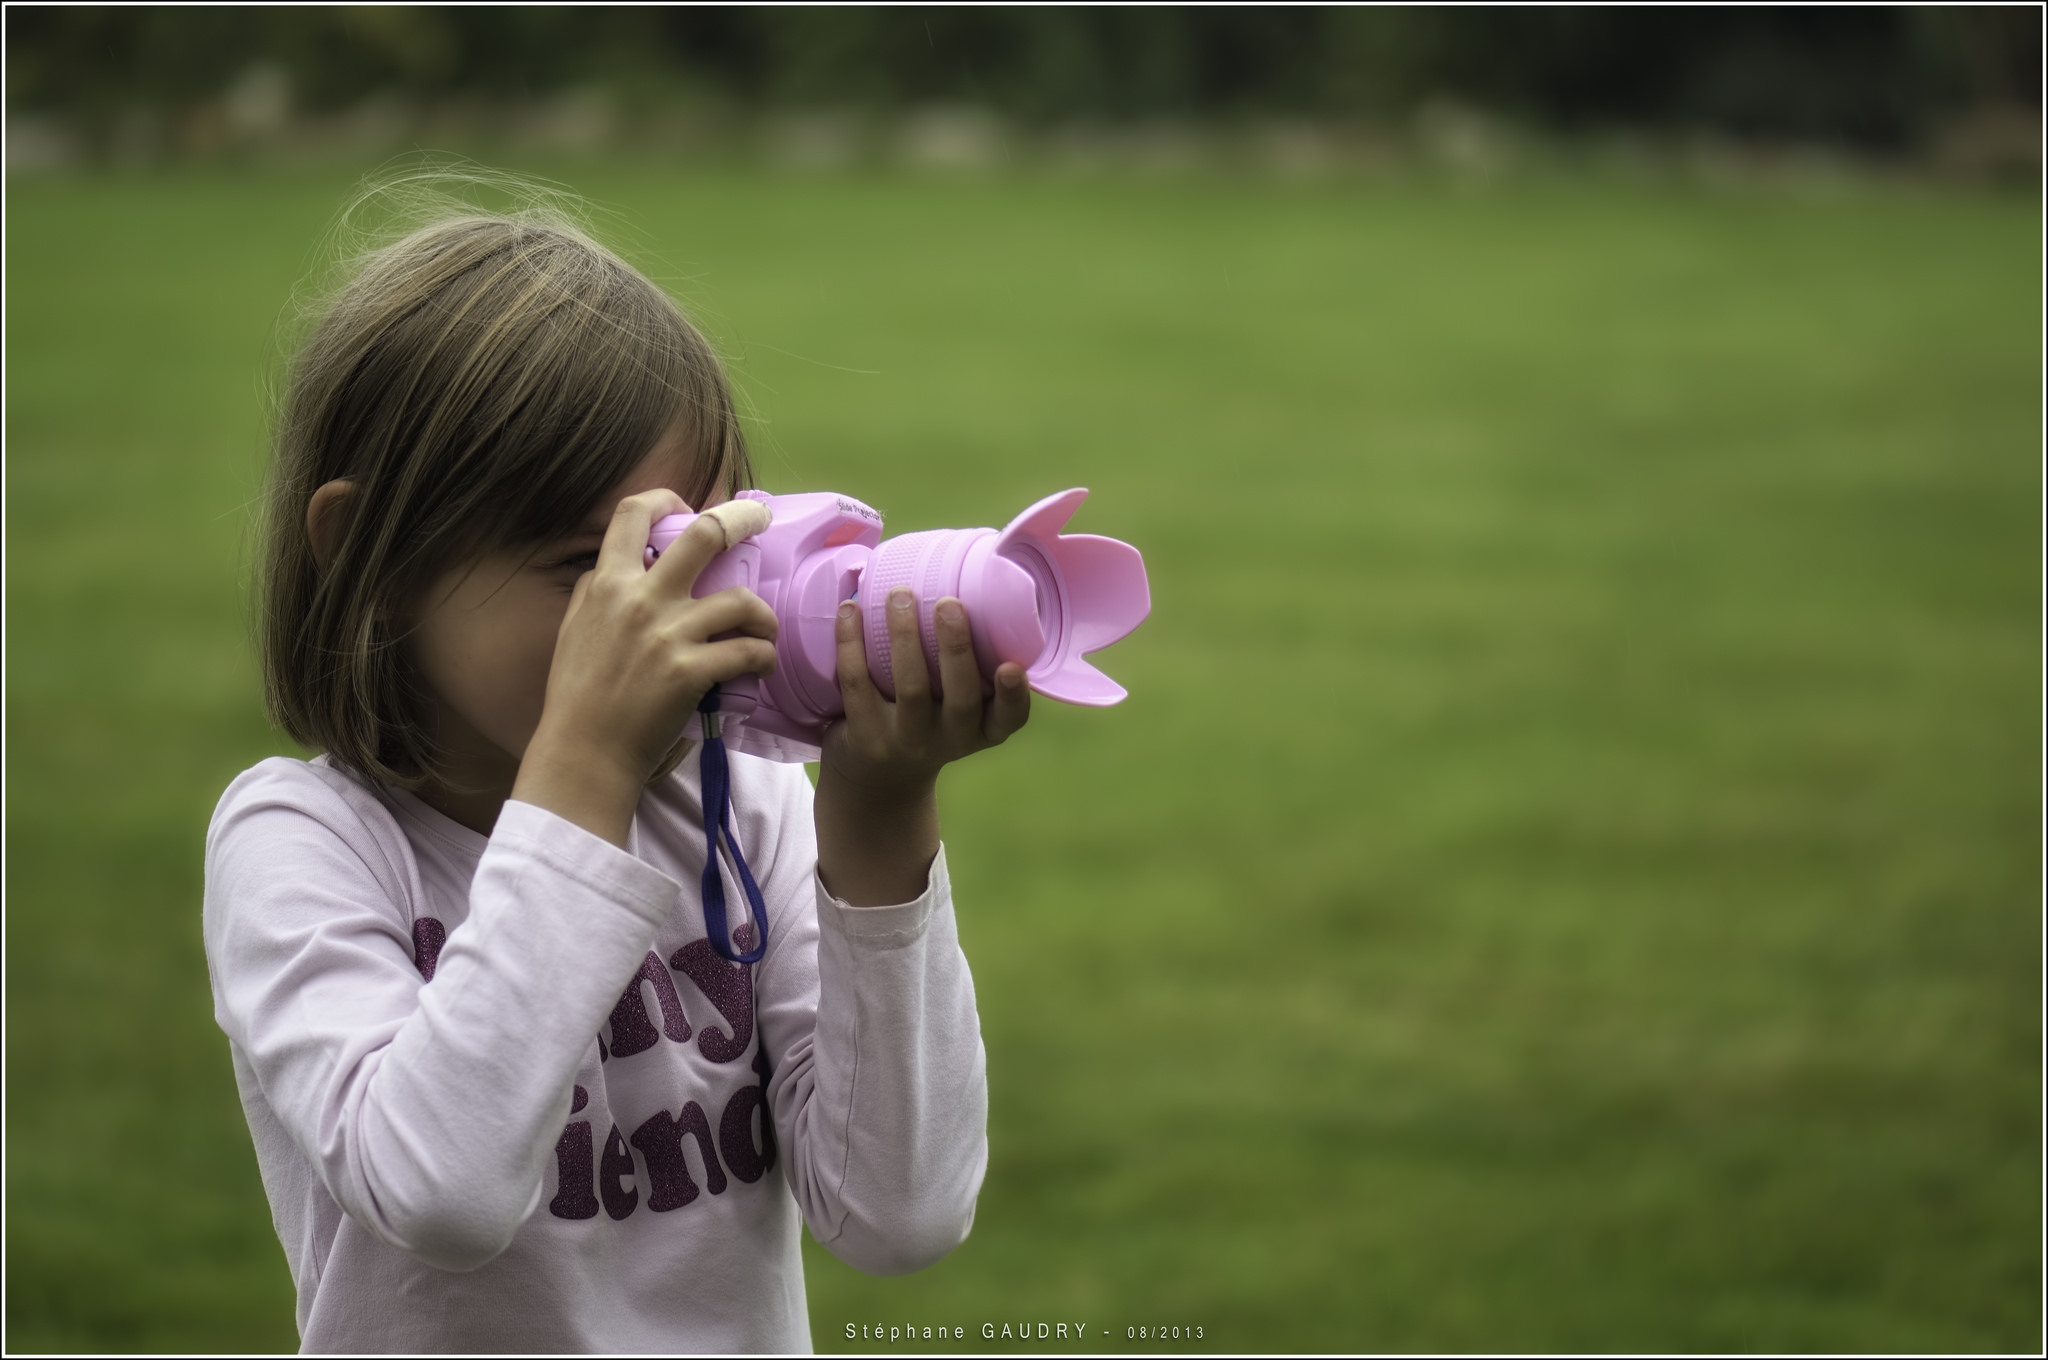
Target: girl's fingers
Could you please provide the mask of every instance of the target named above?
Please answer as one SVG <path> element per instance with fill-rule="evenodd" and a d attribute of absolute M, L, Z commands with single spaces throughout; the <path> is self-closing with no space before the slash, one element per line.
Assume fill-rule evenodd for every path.
<path fill-rule="evenodd" d="M 981 726 L 982 700 L 982 679 L 973 650 L 969 623 L 963 603 L 954 597 L 944 597 L 935 605 L 935 629 L 938 645 L 943 714 L 947 726 L 966 736 L 977 734 Z"/>
<path fill-rule="evenodd" d="M 772 642 L 778 637 L 779 625 L 776 615 L 759 595 L 743 587 L 734 586 L 692 603 L 686 615 L 687 626 L 680 630 L 686 641 L 701 642 L 722 634 L 736 632 Z"/>
<path fill-rule="evenodd" d="M 707 658 L 703 671 L 714 684 L 748 674 L 765 676 L 773 673 L 777 659 L 773 642 L 752 637 L 726 639 L 706 645 Z"/>
<path fill-rule="evenodd" d="M 839 605 L 836 621 L 836 657 L 839 686 L 848 721 L 861 729 L 874 730 L 885 720 L 884 701 L 869 675 L 859 608 L 849 600 Z"/>
<path fill-rule="evenodd" d="M 680 597 L 688 596 L 698 577 L 713 558 L 727 549 L 725 529 L 718 519 L 709 515 L 700 515 L 664 551 L 647 574 L 660 582 L 665 593 Z M 640 540 L 640 560 L 644 562 L 644 550 L 647 545 L 647 531 L 643 530 Z M 650 519 L 646 529 L 653 527 Z"/>
<path fill-rule="evenodd" d="M 998 744 L 1024 726 L 1029 717 L 1030 695 L 1024 668 L 1010 661 L 999 666 L 995 678 L 993 699 L 989 702 L 982 730 L 983 735 L 990 744 Z"/>
<path fill-rule="evenodd" d="M 690 509 L 680 496 L 665 487 L 624 498 L 616 507 L 600 548 L 597 567 L 601 570 L 623 571 L 629 568 L 636 574 L 644 570 L 644 556 L 653 523 L 660 518 Z"/>
<path fill-rule="evenodd" d="M 891 646 L 892 672 L 898 705 L 930 703 L 931 682 L 923 649 L 915 597 L 907 587 L 890 590 L 885 606 Z"/>

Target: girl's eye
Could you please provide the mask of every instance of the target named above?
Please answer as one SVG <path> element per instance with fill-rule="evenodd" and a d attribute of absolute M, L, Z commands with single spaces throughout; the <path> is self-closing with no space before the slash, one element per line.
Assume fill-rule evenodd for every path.
<path fill-rule="evenodd" d="M 563 559 L 554 564 L 553 569 L 567 571 L 579 576 L 595 568 L 599 554 L 594 550 Z"/>

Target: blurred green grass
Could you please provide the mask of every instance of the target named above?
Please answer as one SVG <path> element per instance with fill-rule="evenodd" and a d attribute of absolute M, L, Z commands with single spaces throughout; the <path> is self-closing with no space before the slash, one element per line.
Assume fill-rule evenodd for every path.
<path fill-rule="evenodd" d="M 1889 190 L 1718 194 L 1576 180 L 1495 187 L 807 176 L 614 167 L 562 172 L 627 224 L 619 239 L 693 306 L 727 351 L 753 408 L 764 484 L 856 492 L 904 529 L 995 522 L 1053 488 L 1095 488 L 1076 526 L 1140 544 L 1153 574 L 1154 617 L 1103 660 L 1133 697 L 1109 713 L 1040 706 L 1022 739 L 949 775 L 946 831 L 991 1055 L 992 1161 L 973 1238 L 921 1276 L 870 1281 L 810 1251 L 815 1341 L 846 1350 L 845 1324 L 981 1327 L 1084 1319 L 1112 1349 L 2021 1350 L 2040 1345 L 2039 212 L 2031 201 Z M 220 788 L 279 742 L 264 725 L 246 629 L 247 513 L 264 461 L 261 392 L 278 311 L 350 181 L 334 174 L 223 172 L 10 180 L 7 214 L 7 1336 L 12 1350 L 291 1349 L 291 1297 L 211 1011 L 198 935 L 201 835 Z M 1126 1339 L 1158 1325 L 1203 1328 L 1199 1342 Z"/>

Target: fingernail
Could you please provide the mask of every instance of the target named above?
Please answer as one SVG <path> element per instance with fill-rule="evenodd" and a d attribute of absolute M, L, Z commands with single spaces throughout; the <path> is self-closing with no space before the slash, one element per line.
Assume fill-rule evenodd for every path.
<path fill-rule="evenodd" d="M 949 624 L 958 624 L 963 617 L 962 605 L 956 600 L 948 599 L 939 603 L 936 608 L 936 612 L 939 619 Z"/>
<path fill-rule="evenodd" d="M 898 588 L 891 591 L 889 597 L 890 609 L 898 611 L 905 611 L 911 609 L 914 604 L 914 596 L 908 588 Z"/>
<path fill-rule="evenodd" d="M 837 616 L 841 624 L 850 624 L 856 620 L 858 612 L 857 606 L 851 601 L 843 601 L 838 607 Z"/>

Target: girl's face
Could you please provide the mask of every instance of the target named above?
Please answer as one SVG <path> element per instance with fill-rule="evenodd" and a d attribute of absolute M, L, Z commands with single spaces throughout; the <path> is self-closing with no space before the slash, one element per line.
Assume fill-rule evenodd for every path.
<path fill-rule="evenodd" d="M 692 461 L 681 430 L 674 430 L 613 488 L 577 531 L 532 553 L 502 549 L 451 570 L 430 585 L 409 637 L 416 664 L 434 699 L 437 736 L 445 753 L 446 781 L 463 789 L 488 790 L 500 800 L 509 793 L 520 761 L 540 722 L 557 636 L 579 577 L 593 567 L 616 502 L 642 491 L 686 486 Z M 454 794 L 436 798 L 430 790 L 429 801 L 439 805 Z M 460 821 L 471 821 L 448 807 L 441 807 Z M 719 492 L 701 510 L 726 498 Z"/>

